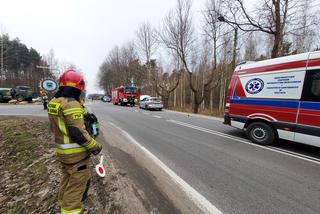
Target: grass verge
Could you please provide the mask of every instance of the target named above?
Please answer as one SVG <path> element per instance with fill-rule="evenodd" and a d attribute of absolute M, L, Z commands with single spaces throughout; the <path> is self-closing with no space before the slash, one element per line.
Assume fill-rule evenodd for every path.
<path fill-rule="evenodd" d="M 43 121 L 28 119 L 6 118 L 0 118 L 0 170 L 2 174 L 0 181 L 0 213 L 55 213 L 56 209 L 55 205 L 57 189 L 54 183 L 52 175 L 58 174 L 49 167 L 55 164 L 52 158 L 53 154 L 52 137 L 49 132 L 47 122 Z"/>

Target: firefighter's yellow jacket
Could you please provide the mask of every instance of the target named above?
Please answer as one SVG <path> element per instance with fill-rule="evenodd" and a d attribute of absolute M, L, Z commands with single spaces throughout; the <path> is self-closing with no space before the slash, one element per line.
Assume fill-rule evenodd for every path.
<path fill-rule="evenodd" d="M 97 146 L 97 142 L 90 136 L 86 129 L 85 124 L 84 117 L 86 113 L 83 106 L 79 102 L 73 98 L 65 97 L 60 97 L 58 98 L 54 98 L 49 102 L 48 107 L 48 112 L 50 123 L 51 129 L 55 136 L 55 141 L 57 145 L 56 152 L 58 156 L 58 160 L 64 163 L 69 164 L 73 164 L 78 162 L 86 158 L 90 155 L 92 149 Z"/>

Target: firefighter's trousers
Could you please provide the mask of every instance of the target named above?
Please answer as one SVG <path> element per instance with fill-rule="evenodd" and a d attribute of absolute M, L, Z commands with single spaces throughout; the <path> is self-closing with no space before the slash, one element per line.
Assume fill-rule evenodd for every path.
<path fill-rule="evenodd" d="M 59 190 L 58 197 L 60 204 L 61 210 L 61 214 L 71 213 L 74 214 L 82 213 L 83 205 L 83 201 L 85 198 L 89 187 L 90 181 L 91 173 L 90 173 L 92 165 L 90 158 L 87 158 L 75 164 L 66 164 L 62 163 L 62 176 Z"/>

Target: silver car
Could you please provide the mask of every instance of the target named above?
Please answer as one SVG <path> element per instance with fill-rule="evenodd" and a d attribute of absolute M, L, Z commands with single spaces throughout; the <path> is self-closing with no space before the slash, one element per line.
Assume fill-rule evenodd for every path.
<path fill-rule="evenodd" d="M 154 109 L 155 110 L 159 110 L 161 111 L 163 107 L 163 104 L 160 98 L 156 97 L 147 97 L 143 99 L 140 102 L 140 108 L 147 109 L 145 110 L 150 110 Z"/>

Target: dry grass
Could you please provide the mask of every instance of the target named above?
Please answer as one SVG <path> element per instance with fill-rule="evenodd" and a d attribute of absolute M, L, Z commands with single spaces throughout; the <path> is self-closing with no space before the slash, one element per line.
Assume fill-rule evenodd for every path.
<path fill-rule="evenodd" d="M 47 122 L 35 120 L 10 118 L 0 118 L 0 145 L 2 149 L 0 152 L 0 168 L 2 175 L 0 181 L 0 213 L 56 213 L 56 208 L 55 203 L 56 199 L 57 185 L 52 185 L 54 174 L 51 166 L 55 164 L 52 159 L 53 155 L 52 141 L 51 137 L 46 134 L 49 132 Z"/>

